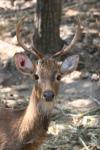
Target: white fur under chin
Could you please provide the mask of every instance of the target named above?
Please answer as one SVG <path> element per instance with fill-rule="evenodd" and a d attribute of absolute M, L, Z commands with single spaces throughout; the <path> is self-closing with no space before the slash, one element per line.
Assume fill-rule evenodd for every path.
<path fill-rule="evenodd" d="M 40 100 L 42 101 L 38 104 L 39 112 L 43 113 L 45 115 L 46 114 L 47 116 L 50 112 L 51 114 L 51 112 L 54 107 L 54 101 L 56 100 L 54 100 L 51 102 L 47 102 L 44 100 Z"/>

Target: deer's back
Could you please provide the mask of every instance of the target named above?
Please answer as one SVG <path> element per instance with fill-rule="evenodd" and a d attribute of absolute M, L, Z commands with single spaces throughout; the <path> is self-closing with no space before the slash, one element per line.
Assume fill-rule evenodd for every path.
<path fill-rule="evenodd" d="M 30 140 L 29 143 L 23 143 L 23 141 L 20 141 L 19 138 L 18 133 L 19 135 L 19 127 L 25 110 L 21 111 L 15 111 L 11 109 L 9 109 L 1 108 L 0 111 L 0 150 L 37 150 L 40 145 L 42 144 L 46 137 L 46 131 L 47 129 L 43 130 L 45 129 L 40 130 L 42 129 L 37 130 L 36 128 L 37 131 L 33 131 L 35 136 L 32 140 L 33 140 L 31 144 Z M 42 124 L 44 123 L 40 124 L 43 129 Z M 39 126 L 38 124 L 37 126 Z M 45 126 L 44 124 L 43 126 Z M 37 135 L 38 133 L 38 137 Z"/>
<path fill-rule="evenodd" d="M 22 114 L 23 116 L 23 111 L 15 111 L 12 109 L 0 108 L 0 150 L 18 150 L 18 146 L 19 148 L 21 144 L 18 138 L 18 129 L 20 124 L 21 118 Z"/>

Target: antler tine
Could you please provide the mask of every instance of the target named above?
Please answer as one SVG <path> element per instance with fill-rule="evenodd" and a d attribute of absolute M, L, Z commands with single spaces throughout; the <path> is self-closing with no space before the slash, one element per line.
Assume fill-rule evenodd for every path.
<path fill-rule="evenodd" d="M 38 57 L 39 58 L 43 58 L 43 56 L 39 51 L 34 48 L 29 48 L 25 46 L 21 39 L 20 34 L 20 29 L 23 22 L 26 17 L 23 17 L 18 23 L 16 28 L 16 32 L 17 40 L 19 44 L 23 49 L 32 53 Z"/>
<path fill-rule="evenodd" d="M 80 18 L 78 16 L 77 23 L 76 32 L 72 41 L 71 41 L 70 45 L 69 45 L 63 49 L 59 51 L 54 54 L 53 53 L 53 57 L 56 57 L 60 55 L 63 55 L 71 49 L 73 48 L 78 39 L 80 35 L 81 31 Z"/>

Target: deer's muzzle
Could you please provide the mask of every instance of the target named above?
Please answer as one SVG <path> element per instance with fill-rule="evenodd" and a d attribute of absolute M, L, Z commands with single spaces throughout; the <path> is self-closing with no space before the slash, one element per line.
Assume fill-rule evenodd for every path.
<path fill-rule="evenodd" d="M 43 95 L 46 101 L 48 101 L 48 102 L 53 100 L 54 96 L 54 92 L 49 90 L 46 91 L 45 92 L 44 90 Z"/>

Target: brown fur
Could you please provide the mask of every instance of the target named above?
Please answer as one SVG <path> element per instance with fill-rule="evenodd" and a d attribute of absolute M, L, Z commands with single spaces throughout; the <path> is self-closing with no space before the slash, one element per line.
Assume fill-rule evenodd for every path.
<path fill-rule="evenodd" d="M 49 104 L 48 104 L 43 100 L 42 95 L 43 91 L 48 90 L 50 90 L 49 89 L 54 91 L 55 95 L 57 95 L 59 86 L 58 82 L 55 79 L 55 75 L 60 72 L 60 68 L 58 64 L 53 60 L 44 59 L 41 61 L 39 60 L 36 70 L 36 74 L 37 72 L 40 76 L 40 80 L 36 82 L 34 87 L 32 93 L 29 104 L 25 110 L 16 111 L 16 110 L 2 108 L 0 111 L 0 150 L 37 150 L 38 148 L 43 142 L 46 137 L 46 132 L 48 129 L 49 124 L 51 116 L 51 113 L 53 105 L 51 103 L 50 110 L 49 108 Z M 46 111 L 42 111 L 45 109 L 46 109 Z"/>

